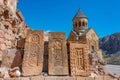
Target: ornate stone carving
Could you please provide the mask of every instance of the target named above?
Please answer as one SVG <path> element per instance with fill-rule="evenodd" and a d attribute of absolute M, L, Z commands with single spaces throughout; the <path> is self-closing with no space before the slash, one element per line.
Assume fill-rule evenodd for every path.
<path fill-rule="evenodd" d="M 27 76 L 38 75 L 42 72 L 43 64 L 43 57 L 44 47 L 44 43 L 43 38 L 44 40 L 43 35 L 43 31 L 32 31 L 30 35 L 29 34 L 25 42 L 25 49 L 23 63 L 22 68 L 23 76 Z"/>
<path fill-rule="evenodd" d="M 87 53 L 87 49 L 86 44 L 72 43 L 70 43 L 70 65 L 71 75 L 74 76 L 80 76 L 78 75 L 83 76 L 88 76 L 89 74 L 89 59 L 88 61 L 89 57 L 88 58 L 89 55 Z"/>
<path fill-rule="evenodd" d="M 68 63 L 67 50 L 66 45 L 65 34 L 63 33 L 55 33 L 51 32 L 50 34 L 49 32 L 49 75 L 68 75 Z"/>

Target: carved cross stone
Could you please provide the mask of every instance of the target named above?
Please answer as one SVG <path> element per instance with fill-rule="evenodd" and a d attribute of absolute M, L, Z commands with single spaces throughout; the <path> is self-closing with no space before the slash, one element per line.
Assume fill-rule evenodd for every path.
<path fill-rule="evenodd" d="M 89 67 L 89 58 L 87 44 L 72 43 L 71 42 L 69 46 L 70 50 L 70 71 L 72 76 L 88 76 L 90 72 L 89 69 L 90 65 Z"/>
<path fill-rule="evenodd" d="M 22 69 L 22 75 L 25 76 L 29 76 L 38 75 L 42 73 L 43 65 L 43 59 L 44 47 L 44 43 L 43 39 L 45 38 L 43 38 L 44 32 L 42 31 L 32 31 L 27 37 L 25 43 L 25 49 L 23 62 Z"/>
<path fill-rule="evenodd" d="M 50 32 L 49 35 L 49 68 L 48 66 L 49 72 L 48 70 L 49 75 L 68 75 L 68 58 L 67 53 L 66 42 L 65 33 Z"/>

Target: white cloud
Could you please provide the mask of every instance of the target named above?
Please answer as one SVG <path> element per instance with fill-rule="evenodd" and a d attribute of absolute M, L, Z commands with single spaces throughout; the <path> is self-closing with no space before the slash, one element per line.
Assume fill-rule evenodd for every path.
<path fill-rule="evenodd" d="M 43 33 L 46 35 L 48 35 L 49 32 L 51 32 L 51 30 L 47 30 Z"/>

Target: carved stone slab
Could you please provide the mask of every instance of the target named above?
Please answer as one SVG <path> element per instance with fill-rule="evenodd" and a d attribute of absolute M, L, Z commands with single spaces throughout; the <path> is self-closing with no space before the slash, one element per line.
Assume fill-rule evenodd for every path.
<path fill-rule="evenodd" d="M 30 76 L 37 75 L 41 74 L 43 67 L 43 59 L 44 47 L 44 43 L 43 39 L 45 38 L 43 38 L 44 32 L 42 31 L 32 31 L 27 37 L 25 43 L 25 48 L 23 61 L 22 70 L 22 75 L 25 76 Z"/>
<path fill-rule="evenodd" d="M 69 46 L 70 48 L 70 71 L 72 76 L 88 76 L 89 74 L 89 60 L 88 49 L 86 44 L 72 43 L 71 42 Z"/>
<path fill-rule="evenodd" d="M 67 54 L 66 41 L 65 33 L 54 32 L 50 32 L 49 35 L 49 68 L 48 66 L 49 72 L 48 70 L 49 75 L 68 75 L 68 58 Z"/>

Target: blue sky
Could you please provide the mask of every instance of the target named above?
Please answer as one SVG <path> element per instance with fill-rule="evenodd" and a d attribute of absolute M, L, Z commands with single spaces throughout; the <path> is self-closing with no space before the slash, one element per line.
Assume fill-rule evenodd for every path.
<path fill-rule="evenodd" d="M 99 36 L 100 37 L 106 36 L 107 35 L 112 34 L 116 32 L 120 32 L 120 0 L 19 0 L 18 7 L 19 9 L 22 13 L 25 19 L 25 21 L 28 25 L 29 26 L 34 30 L 39 29 L 39 30 L 42 29 L 45 31 L 51 30 L 50 31 L 62 32 L 66 32 L 66 36 L 68 36 L 70 32 L 71 31 L 73 26 L 72 25 L 72 20 L 74 16 L 78 10 L 80 8 L 88 18 L 89 20 L 89 28 L 93 27 Z"/>

